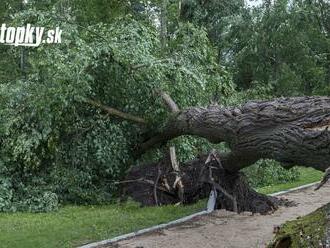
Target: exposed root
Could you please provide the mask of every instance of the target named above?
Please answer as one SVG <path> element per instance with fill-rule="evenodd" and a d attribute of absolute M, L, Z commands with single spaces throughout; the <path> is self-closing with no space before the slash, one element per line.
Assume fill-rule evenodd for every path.
<path fill-rule="evenodd" d="M 159 180 L 161 175 L 161 171 L 159 165 L 157 165 L 157 177 L 154 184 L 154 190 L 153 188 L 154 195 L 155 205 L 158 206 L 159 204 L 157 194 L 157 188 Z"/>
<path fill-rule="evenodd" d="M 157 164 L 151 164 L 132 168 L 128 175 L 127 180 L 124 184 L 126 194 L 143 205 L 161 205 L 182 203 L 189 204 L 208 197 L 211 190 L 215 188 L 218 192 L 216 207 L 218 209 L 224 209 L 237 212 L 249 212 L 265 214 L 276 210 L 279 205 L 292 205 L 289 202 L 279 199 L 258 193 L 250 187 L 243 173 L 239 172 L 229 172 L 221 167 L 221 159 L 214 153 L 208 156 L 188 162 L 182 165 L 179 169 L 179 173 L 173 169 L 173 164 L 170 158 L 164 159 Z"/>

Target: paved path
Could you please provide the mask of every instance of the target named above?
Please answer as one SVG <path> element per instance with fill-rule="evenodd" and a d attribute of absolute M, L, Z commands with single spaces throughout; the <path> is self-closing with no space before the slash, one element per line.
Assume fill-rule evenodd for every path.
<path fill-rule="evenodd" d="M 297 203 L 297 206 L 286 208 L 282 207 L 274 213 L 270 215 L 252 215 L 248 213 L 244 213 L 239 215 L 222 210 L 216 211 L 209 215 L 200 217 L 186 223 L 159 231 L 150 233 L 127 240 L 122 241 L 116 244 L 104 247 L 135 248 L 170 248 L 243 248 L 266 247 L 266 245 L 273 237 L 273 230 L 274 226 L 282 224 L 288 220 L 293 220 L 299 216 L 303 216 L 312 212 L 325 204 L 330 202 L 330 186 L 329 184 L 315 192 L 313 187 L 299 191 L 289 193 L 282 197 L 286 198 Z"/>

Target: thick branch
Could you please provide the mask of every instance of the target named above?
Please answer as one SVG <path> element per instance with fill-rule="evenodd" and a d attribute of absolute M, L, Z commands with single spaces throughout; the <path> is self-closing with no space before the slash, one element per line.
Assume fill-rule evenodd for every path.
<path fill-rule="evenodd" d="M 166 92 L 159 90 L 158 92 L 171 112 L 176 113 L 174 112 L 179 112 L 179 109 L 177 105 L 171 97 Z"/>
<path fill-rule="evenodd" d="M 135 122 L 142 124 L 146 124 L 147 123 L 143 118 L 139 117 L 126 113 L 123 112 L 108 106 L 104 105 L 101 103 L 97 101 L 90 99 L 86 99 L 86 102 L 93 106 L 97 107 L 105 111 L 110 115 L 116 116 L 123 119 Z"/>

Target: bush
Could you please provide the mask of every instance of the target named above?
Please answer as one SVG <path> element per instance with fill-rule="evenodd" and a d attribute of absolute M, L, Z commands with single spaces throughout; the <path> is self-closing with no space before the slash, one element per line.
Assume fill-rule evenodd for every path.
<path fill-rule="evenodd" d="M 256 187 L 261 187 L 283 183 L 292 182 L 298 179 L 300 175 L 300 173 L 296 166 L 290 169 L 285 169 L 281 167 L 279 163 L 273 160 L 260 160 L 252 166 L 251 166 L 243 170 L 248 179 L 251 186 Z"/>
<path fill-rule="evenodd" d="M 0 182 L 0 211 L 8 211 L 13 206 L 11 206 L 13 195 L 13 191 L 10 184 L 7 179 L 2 179 Z"/>

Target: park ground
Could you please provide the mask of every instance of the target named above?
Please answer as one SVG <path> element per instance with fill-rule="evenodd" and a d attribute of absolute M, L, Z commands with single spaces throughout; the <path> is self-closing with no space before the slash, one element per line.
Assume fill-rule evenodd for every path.
<path fill-rule="evenodd" d="M 50 248 L 55 247 L 73 247 L 99 240 L 107 239 L 144 228 L 163 223 L 188 215 L 206 208 L 203 200 L 195 204 L 188 206 L 141 207 L 134 202 L 120 203 L 102 206 L 64 206 L 57 212 L 34 214 L 36 213 L 22 213 L 0 214 L 0 243 L 2 248 L 11 247 L 9 248 L 23 247 L 27 248 L 44 247 Z M 300 178 L 292 183 L 273 185 L 257 189 L 260 192 L 268 194 L 292 188 L 320 180 L 322 173 L 312 169 L 306 168 L 300 168 Z"/>
<path fill-rule="evenodd" d="M 295 204 L 289 207 L 281 207 L 273 213 L 267 215 L 253 214 L 249 212 L 239 214 L 223 210 L 217 210 L 208 215 L 198 217 L 190 221 L 154 232 L 142 235 L 107 246 L 97 247 L 100 248 L 135 248 L 139 247 L 148 248 L 184 248 L 188 247 L 195 248 L 263 248 L 268 247 L 274 237 L 275 233 L 284 229 L 283 224 L 287 222 L 299 218 L 297 223 L 293 225 L 299 238 L 294 241 L 290 247 L 287 242 L 275 247 L 280 248 L 288 247 L 292 248 L 311 248 L 322 247 L 319 242 L 324 235 L 324 225 L 322 220 L 326 221 L 326 218 L 311 218 L 315 221 L 302 221 L 302 219 L 306 219 L 305 215 L 309 215 L 318 209 L 329 203 L 330 199 L 329 191 L 330 186 L 328 184 L 316 192 L 313 187 L 311 187 L 287 193 L 282 196 Z M 286 228 L 287 232 L 291 234 L 293 228 L 290 229 Z M 312 243 L 310 242 L 312 238 L 316 240 Z M 302 237 L 305 241 L 299 242 Z M 313 232 L 309 229 L 314 229 Z"/>

